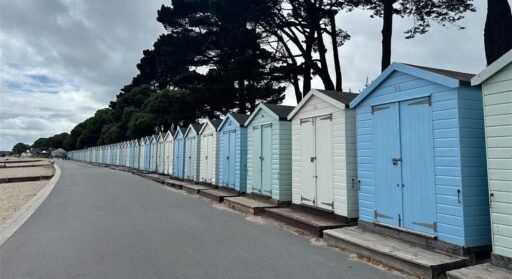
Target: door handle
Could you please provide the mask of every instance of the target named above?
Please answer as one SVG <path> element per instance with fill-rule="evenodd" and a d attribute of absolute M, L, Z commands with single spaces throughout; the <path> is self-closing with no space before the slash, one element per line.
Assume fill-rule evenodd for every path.
<path fill-rule="evenodd" d="M 312 162 L 314 162 L 316 159 L 316 157 L 311 157 L 310 160 Z"/>
<path fill-rule="evenodd" d="M 397 165 L 399 161 L 400 162 L 403 160 L 399 157 L 397 158 L 392 158 L 391 161 L 392 159 L 392 164 L 395 165 Z"/>

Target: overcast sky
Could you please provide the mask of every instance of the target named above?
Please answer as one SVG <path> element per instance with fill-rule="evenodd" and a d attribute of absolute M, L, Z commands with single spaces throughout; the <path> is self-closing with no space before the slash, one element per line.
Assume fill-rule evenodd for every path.
<path fill-rule="evenodd" d="M 39 137 L 46 137 L 63 132 L 68 132 L 78 123 L 93 115 L 96 110 L 107 106 L 122 86 L 128 83 L 137 72 L 136 66 L 144 49 L 151 48 L 154 41 L 164 30 L 155 20 L 158 7 L 171 1 L 153 0 L 138 1 L 134 0 L 0 0 L 0 150 L 10 150 L 15 143 L 20 142 L 31 144 Z M 474 73 L 483 69 L 485 65 L 483 34 L 486 10 L 485 1 L 475 0 L 478 12 L 469 14 L 460 24 L 468 28 L 459 32 L 456 26 L 442 27 L 434 25 L 429 33 L 412 40 L 405 40 L 402 33 L 410 24 L 409 20 L 395 18 L 392 61 L 397 61 Z M 340 49 L 345 90 L 359 91 L 367 79 L 372 80 L 380 73 L 380 63 L 381 19 L 370 19 L 368 11 L 355 11 L 349 14 L 339 14 L 339 26 L 349 32 L 353 38 Z M 284 101 L 289 104 L 294 104 L 292 93 Z M 320 82 L 314 81 L 317 87 L 321 86 Z"/>

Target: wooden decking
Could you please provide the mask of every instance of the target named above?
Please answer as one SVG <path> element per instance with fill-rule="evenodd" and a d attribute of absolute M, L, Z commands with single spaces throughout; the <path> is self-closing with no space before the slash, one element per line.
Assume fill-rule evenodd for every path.
<path fill-rule="evenodd" d="M 269 208 L 273 208 L 277 207 L 276 205 L 253 199 L 246 197 L 239 196 L 241 197 L 228 197 L 224 198 L 224 204 L 230 208 L 247 214 L 256 215 L 263 215 L 265 209 Z"/>
<path fill-rule="evenodd" d="M 494 266 L 488 263 L 482 264 L 450 271 L 446 273 L 448 279 L 508 279 L 512 278 L 512 270 L 510 270 Z"/>
<path fill-rule="evenodd" d="M 298 228 L 312 234 L 316 236 L 323 236 L 323 230 L 343 227 L 349 225 L 345 222 L 334 217 L 326 216 L 320 216 L 307 211 L 305 211 L 291 207 L 289 208 L 271 208 L 265 209 L 265 215 L 269 217 L 277 220 L 284 223 Z"/>
<path fill-rule="evenodd" d="M 332 245 L 340 247 L 354 252 L 358 254 L 422 278 L 439 278 L 445 275 L 446 271 L 464 267 L 470 262 L 468 258 L 447 254 L 429 249 L 425 249 L 411 243 L 405 241 L 363 230 L 357 227 L 348 227 L 337 229 L 324 231 L 324 238 Z"/>
<path fill-rule="evenodd" d="M 199 194 L 200 192 L 201 191 L 210 189 L 212 188 L 203 185 L 195 184 L 187 182 L 183 182 L 182 185 L 182 189 L 186 192 L 190 194 Z"/>
<path fill-rule="evenodd" d="M 212 188 L 208 189 L 201 190 L 199 194 L 204 197 L 220 203 L 224 201 L 224 198 L 231 197 L 235 197 L 240 195 L 240 194 L 234 191 L 227 190 L 221 189 L 210 189 Z"/>

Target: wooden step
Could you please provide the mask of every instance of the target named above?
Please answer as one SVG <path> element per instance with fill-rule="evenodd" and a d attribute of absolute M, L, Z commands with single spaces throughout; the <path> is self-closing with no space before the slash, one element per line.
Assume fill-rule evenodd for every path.
<path fill-rule="evenodd" d="M 229 197 L 234 197 L 239 196 L 238 192 L 221 189 L 213 189 L 209 188 L 207 189 L 201 190 L 199 194 L 204 197 L 220 203 L 224 201 L 224 198 Z"/>
<path fill-rule="evenodd" d="M 164 183 L 165 185 L 178 189 L 182 189 L 182 186 L 183 182 L 178 180 L 170 179 L 166 179 Z"/>
<path fill-rule="evenodd" d="M 273 208 L 277 207 L 276 205 L 260 201 L 246 197 L 238 196 L 240 197 L 228 197 L 224 198 L 224 204 L 233 209 L 247 214 L 256 215 L 263 215 L 266 208 Z"/>
<path fill-rule="evenodd" d="M 265 215 L 269 217 L 305 231 L 313 235 L 321 237 L 323 235 L 323 231 L 327 229 L 339 228 L 344 226 L 351 225 L 334 217 L 321 217 L 315 214 L 302 210 L 295 208 L 291 207 L 289 208 L 271 208 L 265 209 Z"/>
<path fill-rule="evenodd" d="M 424 248 L 405 241 L 367 231 L 357 227 L 348 227 L 338 229 L 328 230 L 324 231 L 324 238 L 331 244 L 354 252 L 361 255 L 411 274 L 425 278 L 439 278 L 445 275 L 447 271 L 467 266 L 469 262 L 469 258 L 451 255 Z"/>
<path fill-rule="evenodd" d="M 209 187 L 197 184 L 188 183 L 186 182 L 182 182 L 182 189 L 188 193 L 191 194 L 199 194 L 201 190 L 203 190 L 212 189 Z"/>
<path fill-rule="evenodd" d="M 505 269 L 503 268 L 497 267 L 489 263 L 485 263 L 487 264 L 482 264 L 463 268 L 449 271 L 446 274 L 448 279 L 508 279 L 512 278 L 512 270 Z"/>

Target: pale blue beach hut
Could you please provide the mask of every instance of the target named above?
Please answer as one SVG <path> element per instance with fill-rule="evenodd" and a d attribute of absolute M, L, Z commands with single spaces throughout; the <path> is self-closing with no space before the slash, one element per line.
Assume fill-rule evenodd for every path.
<path fill-rule="evenodd" d="M 370 226 L 381 225 L 403 231 L 426 235 L 431 243 L 441 241 L 444 247 L 448 246 L 465 251 L 489 246 L 491 242 L 485 144 L 482 104 L 482 94 L 480 86 L 470 87 L 471 74 L 399 63 L 393 63 L 357 97 L 349 105 L 356 109 L 357 141 L 357 164 L 359 184 L 359 225 Z"/>
<path fill-rule="evenodd" d="M 200 140 L 199 133 L 203 125 L 201 124 L 194 123 L 190 124 L 186 131 L 184 136 L 185 142 L 185 173 L 184 178 L 188 180 L 199 181 L 200 163 L 199 155 L 200 153 Z"/>
<path fill-rule="evenodd" d="M 218 128 L 219 142 L 219 186 L 230 188 L 242 193 L 246 193 L 247 165 L 247 131 L 245 124 L 250 115 L 232 113 L 228 113 Z"/>
<path fill-rule="evenodd" d="M 186 131 L 185 128 L 179 127 L 176 132 L 174 136 L 174 149 L 173 172 L 173 176 L 179 179 L 183 179 L 184 177 L 184 170 L 185 162 L 184 158 L 185 146 L 184 135 Z"/>
<path fill-rule="evenodd" d="M 248 133 L 248 142 L 247 146 L 248 150 L 247 161 L 247 193 L 255 193 L 269 197 L 279 202 L 287 202 L 291 201 L 292 195 L 292 151 L 291 121 L 287 121 L 287 116 L 295 108 L 292 106 L 288 106 L 272 104 L 260 104 L 245 123 Z"/>

